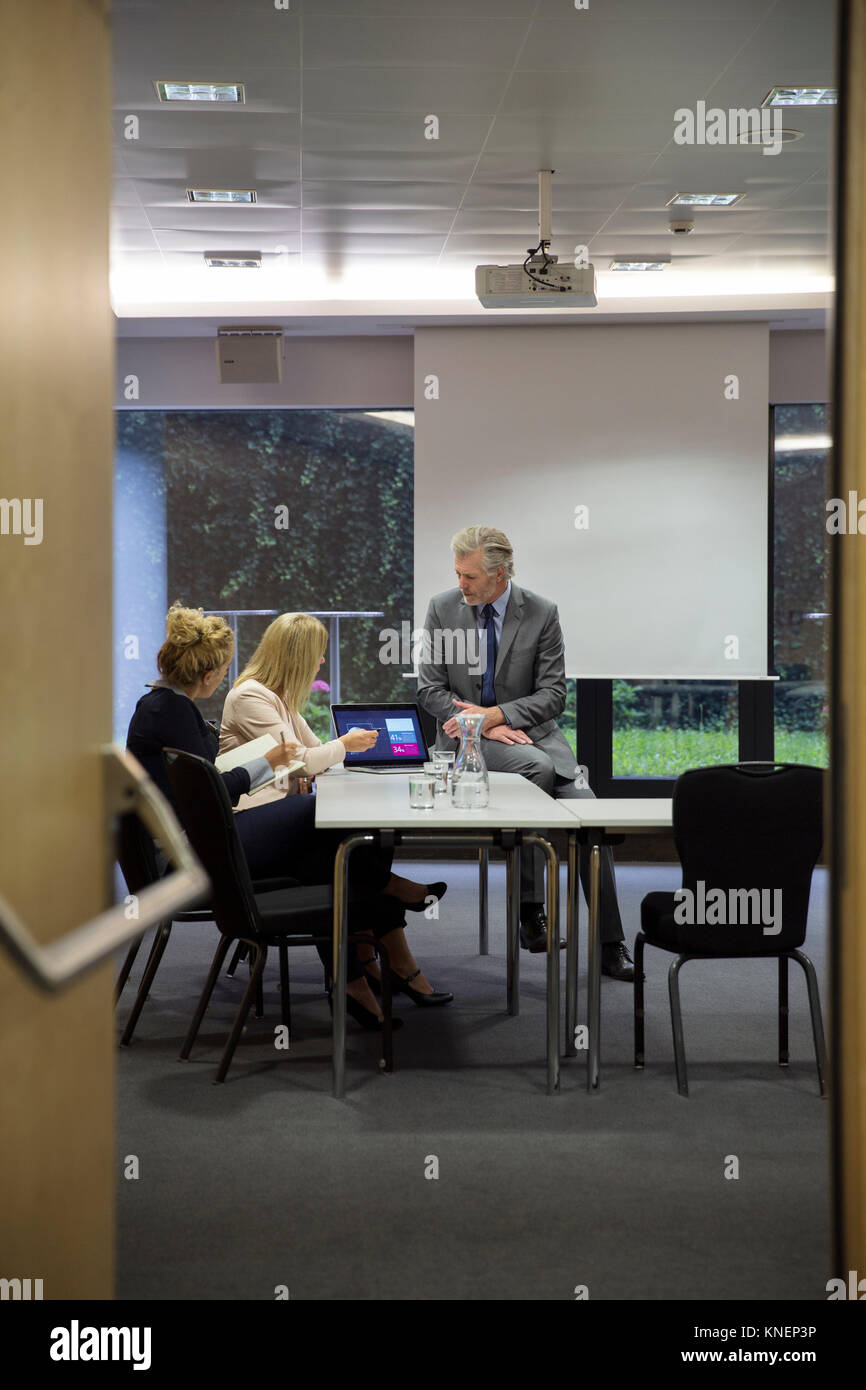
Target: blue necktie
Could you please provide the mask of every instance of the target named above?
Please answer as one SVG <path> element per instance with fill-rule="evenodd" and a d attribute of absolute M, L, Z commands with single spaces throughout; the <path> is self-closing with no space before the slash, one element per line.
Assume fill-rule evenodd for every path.
<path fill-rule="evenodd" d="M 487 604 L 480 610 L 486 632 L 486 667 L 483 675 L 482 684 L 481 700 L 483 705 L 489 707 L 495 705 L 496 701 L 494 686 L 494 676 L 496 660 L 497 645 L 493 605 Z"/>

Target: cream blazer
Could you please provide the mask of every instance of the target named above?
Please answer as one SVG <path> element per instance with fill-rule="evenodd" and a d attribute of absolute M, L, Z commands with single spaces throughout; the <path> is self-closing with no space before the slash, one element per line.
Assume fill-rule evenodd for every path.
<path fill-rule="evenodd" d="M 268 732 L 278 741 L 294 742 L 303 746 L 303 755 L 306 775 L 313 776 L 345 760 L 346 748 L 340 739 L 322 743 L 298 713 L 293 717 L 280 696 L 258 681 L 250 679 L 229 691 L 223 708 L 219 748 L 221 754 Z M 286 791 L 272 785 L 253 795 L 242 795 L 236 808 L 238 812 L 297 793 L 297 782 L 292 778 Z"/>

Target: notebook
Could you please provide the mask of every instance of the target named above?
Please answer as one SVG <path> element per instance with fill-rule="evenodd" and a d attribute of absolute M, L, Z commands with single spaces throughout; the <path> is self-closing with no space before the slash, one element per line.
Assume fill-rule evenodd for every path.
<path fill-rule="evenodd" d="M 271 734 L 264 734 L 216 757 L 215 766 L 222 773 L 246 764 L 264 755 L 279 744 Z M 297 759 L 279 768 L 280 777 L 287 777 L 304 766 L 303 759 Z M 254 795 L 265 787 L 272 785 L 277 780 L 278 770 L 274 769 L 268 780 L 251 789 L 249 795 Z"/>

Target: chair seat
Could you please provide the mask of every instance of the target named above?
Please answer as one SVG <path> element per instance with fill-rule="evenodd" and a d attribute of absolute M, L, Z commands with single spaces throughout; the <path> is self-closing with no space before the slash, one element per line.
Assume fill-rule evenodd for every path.
<path fill-rule="evenodd" d="M 673 892 L 654 892 L 645 896 L 641 903 L 641 928 L 649 943 L 657 947 L 674 953 L 692 956 L 739 958 L 746 956 L 775 956 L 779 954 L 778 936 L 763 936 L 760 927 L 691 924 L 676 922 L 674 914 L 677 903 Z"/>
<path fill-rule="evenodd" d="M 333 897 L 331 888 L 326 885 L 309 885 L 255 893 L 256 905 L 266 937 L 292 933 L 297 923 L 297 934 L 308 936 L 320 929 L 325 935 L 330 935 L 333 924 Z"/>
<path fill-rule="evenodd" d="M 299 880 L 286 876 L 254 880 L 253 887 L 257 896 L 266 894 L 276 896 L 276 890 L 296 889 Z M 203 902 L 200 907 L 190 908 L 174 914 L 172 921 L 179 922 L 209 922 L 214 920 L 213 907 Z M 166 873 L 170 872 L 170 866 L 167 866 Z"/>

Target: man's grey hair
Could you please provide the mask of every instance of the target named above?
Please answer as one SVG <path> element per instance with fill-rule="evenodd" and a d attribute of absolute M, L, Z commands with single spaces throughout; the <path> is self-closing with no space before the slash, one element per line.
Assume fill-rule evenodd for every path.
<path fill-rule="evenodd" d="M 504 565 L 506 578 L 511 579 L 514 573 L 513 550 L 510 542 L 504 532 L 496 528 L 482 525 L 472 525 L 461 530 L 451 540 L 451 549 L 458 558 L 481 550 L 483 567 L 488 574 L 492 573 L 500 567 Z"/>

